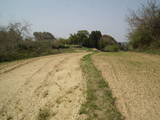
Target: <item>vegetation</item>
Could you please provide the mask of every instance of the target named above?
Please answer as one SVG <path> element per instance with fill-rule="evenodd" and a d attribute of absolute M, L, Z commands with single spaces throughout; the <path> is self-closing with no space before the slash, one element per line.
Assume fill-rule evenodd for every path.
<path fill-rule="evenodd" d="M 141 5 L 143 6 L 136 12 L 134 10 L 128 18 L 128 22 L 130 26 L 130 31 L 129 36 L 128 34 L 130 48 L 136 50 L 134 49 L 138 50 L 159 49 L 160 47 L 160 8 L 159 4 L 160 4 L 158 1 L 153 1 L 154 0 L 150 1 L 147 1 L 149 2 L 145 5 Z"/>
<path fill-rule="evenodd" d="M 34 57 L 51 54 L 60 53 L 65 50 L 62 49 L 70 48 L 65 44 L 66 42 L 66 40 L 61 38 L 60 39 L 56 39 L 51 33 L 47 32 L 35 32 L 33 33 L 34 37 L 30 37 L 29 33 L 30 27 L 30 25 L 26 24 L 23 25 L 22 23 L 12 23 L 5 27 L 1 27 L 0 30 L 0 62 L 7 61 L 9 61 L 21 59 L 32 57 Z"/>
<path fill-rule="evenodd" d="M 88 47 L 95 48 L 99 49 L 99 46 L 98 45 L 100 41 L 102 36 L 100 31 L 92 31 L 89 37 L 89 43 L 90 43 Z"/>
<path fill-rule="evenodd" d="M 98 48 L 98 42 L 100 41 L 101 37 L 101 32 L 99 31 L 92 31 L 90 35 L 89 32 L 86 30 L 83 30 L 79 31 L 76 33 L 72 35 L 72 33 L 69 38 L 69 43 L 71 44 L 75 44 L 90 48 Z"/>
<path fill-rule="evenodd" d="M 108 35 L 103 35 L 99 43 L 99 48 L 103 51 L 108 52 L 119 51 L 120 50 L 120 46 L 116 40 L 112 37 Z"/>
<path fill-rule="evenodd" d="M 99 47 L 100 49 L 104 49 L 107 45 L 111 45 L 118 44 L 116 40 L 112 37 L 108 35 L 103 35 L 99 43 Z"/>
<path fill-rule="evenodd" d="M 87 116 L 87 120 L 96 120 L 94 119 L 103 120 L 122 120 L 123 118 L 122 116 L 117 109 L 115 105 L 115 98 L 113 98 L 111 91 L 108 85 L 103 78 L 100 72 L 96 68 L 93 64 L 91 60 L 91 55 L 93 54 L 90 54 L 86 56 L 82 59 L 82 64 L 81 64 L 83 71 L 84 75 L 86 76 L 87 82 L 87 98 L 86 103 L 83 104 L 79 112 L 80 114 L 84 114 Z"/>
<path fill-rule="evenodd" d="M 34 57 L 51 54 L 59 53 L 65 49 L 76 47 L 79 48 L 85 47 L 90 48 L 95 48 L 99 50 L 108 51 L 118 51 L 119 49 L 119 45 L 115 40 L 114 38 L 108 35 L 102 35 L 100 31 L 93 31 L 90 33 L 86 30 L 81 30 L 74 34 L 71 34 L 69 38 L 67 39 L 60 38 L 58 39 L 54 37 L 55 36 L 48 32 L 35 32 L 33 33 L 33 37 L 30 37 L 30 25 L 28 24 L 16 23 L 12 23 L 8 25 L 8 26 L 0 28 L 0 62 L 7 61 L 9 61 L 21 59 L 32 57 Z"/>
<path fill-rule="evenodd" d="M 33 35 L 34 35 L 36 40 L 40 41 L 47 40 L 55 40 L 56 39 L 51 33 L 47 32 L 34 32 Z"/>
<path fill-rule="evenodd" d="M 72 34 L 70 35 L 69 40 L 69 44 L 78 45 L 84 46 L 87 47 L 89 43 L 88 38 L 89 40 L 89 32 L 86 30 L 82 30 L 80 31 L 76 32 L 78 33 Z"/>
<path fill-rule="evenodd" d="M 49 120 L 50 116 L 51 118 L 51 113 L 49 109 L 47 108 L 42 108 L 44 109 L 40 109 L 39 112 L 38 117 L 37 115 L 37 120 Z"/>
<path fill-rule="evenodd" d="M 116 52 L 120 50 L 120 47 L 119 46 L 115 44 L 116 45 L 109 45 L 104 48 L 103 51 L 108 52 Z"/>
<path fill-rule="evenodd" d="M 90 33 L 86 30 L 81 30 L 74 34 L 71 34 L 68 40 L 70 42 L 68 42 L 69 44 L 78 45 L 89 48 L 96 48 L 100 50 L 105 51 L 104 49 L 108 48 L 106 47 L 112 45 L 114 46 L 117 46 L 118 50 L 117 51 L 119 50 L 119 45 L 116 40 L 112 37 L 108 35 L 102 35 L 100 31 L 93 31 Z"/>

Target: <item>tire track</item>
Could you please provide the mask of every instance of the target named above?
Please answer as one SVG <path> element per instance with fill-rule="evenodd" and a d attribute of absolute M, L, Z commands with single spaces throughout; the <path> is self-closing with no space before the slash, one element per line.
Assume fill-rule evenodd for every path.
<path fill-rule="evenodd" d="M 30 100 L 31 104 L 30 103 L 29 108 L 32 108 L 35 103 L 36 100 L 34 99 L 37 99 L 37 104 L 39 107 L 37 108 L 40 108 L 41 104 L 38 103 L 41 103 L 42 97 L 41 97 L 44 92 L 43 93 L 44 88 L 47 88 L 49 84 L 48 81 L 49 78 L 54 76 L 55 73 L 53 72 L 57 71 L 53 68 L 55 67 L 61 64 L 62 64 L 63 61 L 67 59 L 68 59 L 69 56 L 64 57 L 66 58 L 60 58 L 63 60 L 57 61 L 59 63 L 57 63 L 53 66 L 52 70 L 48 72 L 43 80 L 42 79 L 39 85 L 38 85 L 34 91 L 32 96 L 30 96 Z M 37 73 L 38 75 L 39 73 L 42 69 L 43 68 L 50 64 L 53 60 L 52 58 L 51 60 L 47 62 L 44 66 L 37 71 L 32 77 L 32 79 L 34 75 L 35 77 Z M 28 89 L 33 89 L 28 86 L 30 86 L 29 84 L 31 81 L 31 79 L 29 83 L 28 81 L 28 84 L 25 84 L 24 88 L 27 88 L 22 91 L 26 92 L 24 91 L 31 91 Z M 30 110 L 29 112 L 28 110 L 28 114 L 24 114 L 23 117 L 24 118 L 25 118 L 30 114 L 34 113 L 34 110 Z M 18 95 L 16 96 L 20 96 L 22 95 Z M 49 92 L 45 93 L 48 94 L 48 93 Z M 48 96 L 43 96 L 46 97 Z M 21 100 L 16 100 L 19 101 Z M 45 91 L 47 91 L 46 89 Z M 22 94 L 21 92 L 20 94 Z"/>
<path fill-rule="evenodd" d="M 37 58 L 33 58 L 24 60 L 18 60 L 17 63 L 12 64 L 8 63 L 5 64 L 7 65 L 2 65 L 2 67 L 0 67 L 0 74 L 7 73 L 11 71 L 21 67 L 30 63 L 32 64 L 32 63 L 37 61 L 41 59 L 41 57 L 35 57 Z M 52 56 L 44 56 L 45 59 L 47 59 L 54 56 L 55 55 L 50 55 Z M 3 71 L 1 70 L 5 69 L 7 68 L 9 69 Z"/>
<path fill-rule="evenodd" d="M 82 96 L 82 86 L 81 82 L 82 82 L 81 70 L 79 64 L 80 58 L 81 58 L 88 53 L 72 53 L 68 54 L 64 54 L 52 56 L 46 60 L 46 57 L 42 57 L 38 60 L 22 66 L 7 73 L 1 74 L 6 80 L 0 81 L 1 84 L 8 84 L 11 77 L 13 82 L 15 78 L 15 82 L 14 85 L 19 84 L 20 86 L 15 89 L 14 88 L 8 88 L 14 90 L 13 94 L 8 94 L 8 98 L 3 92 L 5 99 L 0 109 L 0 120 L 6 120 L 11 116 L 13 120 L 35 120 L 38 114 L 39 110 L 48 107 L 51 113 L 57 111 L 56 115 L 51 117 L 63 120 L 64 117 L 67 120 L 71 120 L 72 116 L 78 113 L 78 109 L 80 105 L 79 103 L 83 97 Z M 21 77 L 16 77 L 14 76 L 19 74 L 16 72 L 20 72 Z M 58 99 L 61 101 L 59 104 L 57 103 Z M 1 102 L 3 100 L 1 96 L 0 98 Z M 24 78 L 22 79 L 16 80 L 18 78 Z M 28 70 L 33 70 L 29 73 Z M 28 72 L 25 75 L 24 72 Z M 21 84 L 17 83 L 21 81 Z M 32 66 L 34 70 L 31 69 Z M 13 75 L 13 77 L 10 76 Z M 63 112 L 63 117 L 62 115 Z"/>
<path fill-rule="evenodd" d="M 52 62 L 53 62 L 54 58 L 52 59 L 50 61 L 50 59 L 41 67 L 29 77 L 25 80 L 26 82 L 16 91 L 18 92 L 14 92 L 16 93 L 11 96 L 8 97 L 11 97 L 7 99 L 9 100 L 5 100 L 5 103 L 4 101 L 3 105 L 0 110 L 1 112 L 1 114 L 6 114 L 7 116 L 7 113 L 5 109 L 8 108 L 6 106 L 10 104 L 13 98 L 17 98 L 15 97 L 20 95 L 18 94 L 22 94 L 22 90 L 27 86 L 28 86 L 26 90 L 24 90 L 24 92 L 28 90 L 29 87 L 30 89 L 29 83 L 33 81 L 33 79 L 32 78 L 38 74 L 39 74 L 40 71 L 47 65 Z M 15 69 L 18 68 L 17 66 Z M 30 62 L 29 60 L 28 63 Z M 21 100 L 16 100 L 19 101 Z M 15 102 L 16 104 L 16 101 Z"/>
<path fill-rule="evenodd" d="M 2 70 L 7 67 L 9 67 L 9 69 L 5 70 L 1 72 L 0 73 L 1 74 L 7 73 L 18 68 L 23 67 L 21 66 L 26 65 L 34 61 L 36 61 L 36 58 L 35 60 L 31 60 L 20 63 L 16 63 L 15 65 L 7 66 L 2 67 L 0 70 Z M 14 67 L 12 67 L 12 66 L 13 66 Z M 11 67 L 11 68 L 10 68 L 10 67 Z"/>

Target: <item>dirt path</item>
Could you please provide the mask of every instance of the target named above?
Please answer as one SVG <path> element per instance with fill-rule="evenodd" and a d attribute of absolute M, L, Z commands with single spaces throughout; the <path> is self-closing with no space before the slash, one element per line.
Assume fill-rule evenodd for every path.
<path fill-rule="evenodd" d="M 126 53 L 121 52 L 119 53 L 101 53 L 97 55 L 93 56 L 93 59 L 94 63 L 99 70 L 102 71 L 102 74 L 109 84 L 109 85 L 112 90 L 114 95 L 117 99 L 117 103 L 118 107 L 123 114 L 126 118 L 126 120 L 159 120 L 160 118 L 160 56 L 155 55 L 151 55 L 139 53 L 126 52 Z"/>
<path fill-rule="evenodd" d="M 84 99 L 83 95 L 84 85 L 85 84 L 80 67 L 80 59 L 88 53 L 84 52 L 82 53 L 69 53 L 49 56 L 34 58 L 26 60 L 22 60 L 17 62 L 12 62 L 0 65 L 0 120 L 48 120 L 46 119 L 55 120 L 75 120 L 78 116 L 78 112 L 81 104 Z"/>

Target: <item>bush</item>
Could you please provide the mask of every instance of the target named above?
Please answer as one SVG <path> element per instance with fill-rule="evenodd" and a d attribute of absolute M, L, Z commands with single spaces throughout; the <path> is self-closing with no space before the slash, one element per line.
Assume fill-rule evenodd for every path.
<path fill-rule="evenodd" d="M 100 50 L 105 48 L 105 47 L 109 45 L 113 45 L 118 44 L 117 42 L 112 36 L 108 35 L 103 35 L 101 39 L 98 44 L 100 45 L 98 45 Z"/>
<path fill-rule="evenodd" d="M 110 45 L 106 46 L 103 50 L 103 51 L 108 52 L 116 52 L 120 50 L 120 49 L 118 45 Z"/>
<path fill-rule="evenodd" d="M 55 40 L 52 45 L 52 48 L 56 49 L 60 49 L 61 47 L 61 49 L 68 48 L 70 47 L 68 45 L 63 42 L 65 41 L 59 40 Z"/>
<path fill-rule="evenodd" d="M 82 46 L 80 45 L 70 45 L 71 48 L 82 48 Z"/>

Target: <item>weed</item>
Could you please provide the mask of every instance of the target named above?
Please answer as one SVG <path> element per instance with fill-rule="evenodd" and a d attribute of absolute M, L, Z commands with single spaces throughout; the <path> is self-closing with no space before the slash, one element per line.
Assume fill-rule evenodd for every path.
<path fill-rule="evenodd" d="M 37 115 L 37 120 L 49 120 L 50 116 L 51 118 L 51 113 L 49 109 L 47 108 L 42 108 L 44 109 L 40 109 L 39 112 L 38 117 Z"/>

